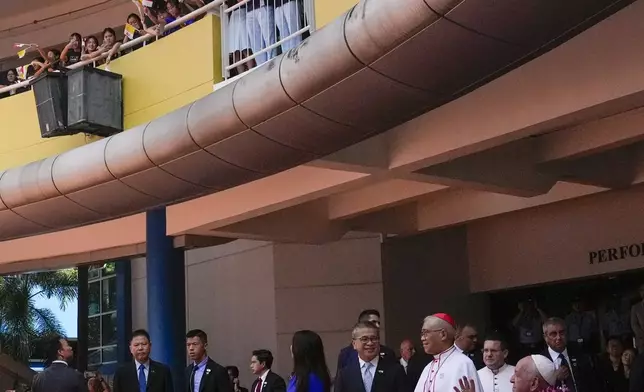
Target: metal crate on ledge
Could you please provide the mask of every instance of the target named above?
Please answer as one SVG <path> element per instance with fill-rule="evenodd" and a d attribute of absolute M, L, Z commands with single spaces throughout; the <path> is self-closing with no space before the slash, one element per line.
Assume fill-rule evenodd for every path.
<path fill-rule="evenodd" d="M 70 135 L 77 132 L 67 128 L 68 101 L 67 90 L 67 81 L 64 73 L 44 73 L 32 82 L 32 86 L 35 98 L 40 129 L 42 138 Z"/>
<path fill-rule="evenodd" d="M 67 128 L 75 133 L 86 133 L 106 137 L 123 131 L 123 107 L 122 84 L 122 75 L 117 74 L 88 66 L 67 72 L 67 93 L 68 97 L 67 104 Z"/>

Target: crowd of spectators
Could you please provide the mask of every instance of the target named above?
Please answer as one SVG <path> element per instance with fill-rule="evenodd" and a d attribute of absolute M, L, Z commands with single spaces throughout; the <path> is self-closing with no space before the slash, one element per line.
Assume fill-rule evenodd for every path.
<path fill-rule="evenodd" d="M 62 50 L 54 48 L 44 49 L 35 44 L 28 46 L 38 51 L 39 56 L 24 66 L 17 69 L 10 69 L 0 74 L 0 88 L 34 79 L 44 72 L 63 72 L 70 66 L 82 61 L 96 60 L 90 63 L 95 66 L 109 64 L 111 60 L 141 48 L 145 42 L 136 45 L 124 51 L 120 51 L 121 45 L 146 34 L 156 35 L 157 39 L 168 35 L 194 22 L 192 19 L 177 27 L 166 28 L 167 24 L 215 0 L 142 0 L 132 0 L 137 11 L 127 16 L 122 40 L 118 39 L 116 31 L 110 27 L 105 28 L 102 32 L 100 39 L 93 35 L 83 37 L 75 32 L 70 35 L 69 40 Z M 29 86 L 0 94 L 0 99 L 29 90 Z M 105 53 L 106 57 L 99 59 Z"/>
<path fill-rule="evenodd" d="M 154 35 L 159 39 L 195 22 L 197 19 L 191 19 L 178 26 L 167 28 L 167 24 L 215 0 L 132 0 L 137 10 L 126 17 L 122 40 L 117 36 L 117 32 L 111 27 L 105 28 L 100 36 L 89 35 L 84 37 L 76 32 L 71 34 L 68 41 L 61 50 L 54 48 L 44 49 L 35 44 L 29 45 L 29 49 L 36 49 L 40 55 L 24 66 L 0 73 L 0 88 L 34 79 L 44 72 L 63 72 L 72 65 L 82 61 L 90 61 L 93 66 L 109 64 L 111 60 L 141 48 L 147 43 L 142 42 L 125 50 L 121 50 L 121 45 L 147 34 Z M 302 32 L 307 16 L 304 11 L 303 0 L 225 0 L 224 16 L 228 24 L 225 42 L 229 56 L 228 63 L 233 66 L 227 72 L 228 77 L 236 76 L 264 63 L 272 58 L 297 46 L 310 32 Z M 26 91 L 31 87 L 27 86 L 0 94 L 0 99 Z"/>

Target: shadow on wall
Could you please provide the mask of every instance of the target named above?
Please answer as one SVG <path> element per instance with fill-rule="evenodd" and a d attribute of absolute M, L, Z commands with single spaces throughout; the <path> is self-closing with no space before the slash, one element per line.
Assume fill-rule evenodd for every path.
<path fill-rule="evenodd" d="M 409 337 L 419 348 L 420 340 L 419 333 L 424 316 L 438 312 L 448 312 L 461 324 L 467 322 L 475 324 L 481 332 L 485 330 L 490 318 L 489 298 L 487 294 L 471 294 L 469 284 L 469 270 L 466 226 L 438 230 L 406 238 L 389 238 L 382 244 L 384 298 L 387 321 L 388 340 L 390 347 L 397 349 L 400 342 Z"/>

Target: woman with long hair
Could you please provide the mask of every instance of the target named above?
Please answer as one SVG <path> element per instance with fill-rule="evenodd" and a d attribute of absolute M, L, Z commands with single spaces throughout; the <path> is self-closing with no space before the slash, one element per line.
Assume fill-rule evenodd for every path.
<path fill-rule="evenodd" d="M 319 335 L 312 331 L 307 330 L 303 330 L 295 333 L 292 340 L 291 351 L 294 363 L 293 372 L 289 381 L 287 392 L 330 392 L 331 386 L 331 381 L 328 368 L 326 363 L 323 344 Z"/>

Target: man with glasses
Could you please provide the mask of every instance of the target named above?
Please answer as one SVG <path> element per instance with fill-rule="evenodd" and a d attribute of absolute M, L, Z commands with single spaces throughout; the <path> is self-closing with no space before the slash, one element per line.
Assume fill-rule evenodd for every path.
<path fill-rule="evenodd" d="M 397 362 L 382 360 L 380 356 L 380 339 L 378 326 L 370 322 L 365 321 L 357 323 L 352 332 L 352 344 L 357 354 L 357 359 L 350 362 L 335 376 L 334 392 L 406 392 L 405 374 L 401 365 Z"/>
<path fill-rule="evenodd" d="M 353 343 L 341 349 L 338 357 L 336 374 L 349 363 L 356 361 L 358 357 L 355 349 Z M 380 329 L 380 314 L 378 310 L 374 309 L 366 309 L 361 312 L 358 318 L 358 322 L 370 322 L 378 329 Z M 379 355 L 381 359 L 396 362 L 396 357 L 394 351 L 390 348 L 380 344 L 380 351 Z"/>
<path fill-rule="evenodd" d="M 478 371 L 479 378 L 483 387 L 482 392 L 512 392 L 512 387 L 511 379 L 515 370 L 514 366 L 506 364 L 508 354 L 507 343 L 499 334 L 492 334 L 484 340 L 483 355 L 484 367 Z"/>
<path fill-rule="evenodd" d="M 454 320 L 450 315 L 443 313 L 437 313 L 425 318 L 421 332 L 421 341 L 425 352 L 433 356 L 433 360 L 425 367 L 415 388 L 415 392 L 450 392 L 454 390 L 463 391 L 469 391 L 473 389 L 477 391 L 483 391 L 476 369 L 472 361 L 455 346 L 456 324 Z M 469 381 L 470 385 L 458 388 L 464 377 Z"/>
<path fill-rule="evenodd" d="M 600 386 L 604 385 L 604 381 L 598 379 L 594 364 L 592 358 L 588 355 L 578 350 L 567 347 L 567 338 L 565 321 L 559 318 L 554 317 L 546 320 L 543 325 L 543 334 L 547 347 L 541 354 L 553 362 L 556 370 L 557 387 L 566 387 L 569 392 L 591 392 L 601 390 Z"/>

